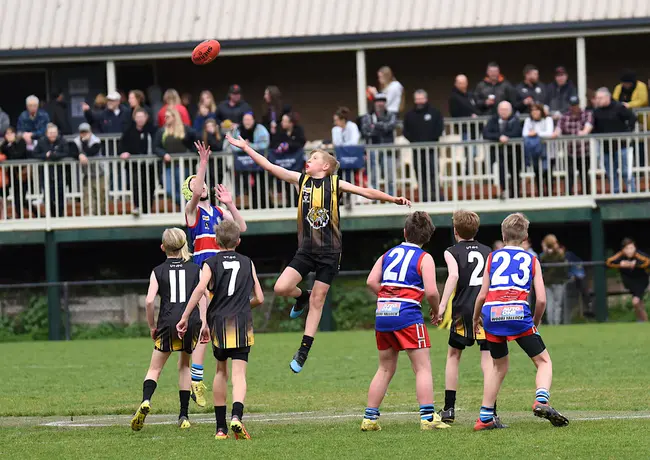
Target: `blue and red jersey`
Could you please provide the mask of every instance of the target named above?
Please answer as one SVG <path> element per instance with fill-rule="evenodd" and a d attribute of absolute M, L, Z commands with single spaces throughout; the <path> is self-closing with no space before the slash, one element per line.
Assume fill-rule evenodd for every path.
<path fill-rule="evenodd" d="M 203 262 L 216 254 L 220 249 L 217 243 L 214 228 L 223 221 L 223 212 L 219 207 L 211 206 L 209 212 L 201 207 L 197 207 L 197 211 L 196 220 L 193 226 L 188 225 L 189 231 L 193 246 L 193 262 L 202 267 Z"/>
<path fill-rule="evenodd" d="M 382 256 L 382 274 L 381 287 L 378 294 L 376 316 L 376 330 L 382 332 L 401 330 L 412 325 L 424 322 L 421 310 L 421 302 L 424 296 L 424 284 L 420 267 L 426 252 L 416 245 L 409 243 L 403 243 L 391 249 Z"/>
<path fill-rule="evenodd" d="M 489 277 L 489 288 L 485 302 L 482 308 L 482 313 L 484 328 L 487 333 L 497 336 L 514 336 L 530 330 L 534 325 L 528 299 L 535 275 L 536 257 L 518 247 L 507 246 L 502 249 L 492 252 L 488 258 L 485 272 Z"/>

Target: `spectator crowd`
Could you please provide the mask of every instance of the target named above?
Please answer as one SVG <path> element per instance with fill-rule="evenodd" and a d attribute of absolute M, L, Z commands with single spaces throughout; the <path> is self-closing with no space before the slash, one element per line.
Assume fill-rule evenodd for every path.
<path fill-rule="evenodd" d="M 178 155 L 193 151 L 195 140 L 203 141 L 214 151 L 229 151 L 234 158 L 237 191 L 258 197 L 267 184 L 256 173 L 257 169 L 240 150 L 224 141 L 225 133 L 241 137 L 276 163 L 295 170 L 302 170 L 307 139 L 298 114 L 283 98 L 278 86 L 268 86 L 262 96 L 263 110 L 255 115 L 238 84 L 229 87 L 225 100 L 218 102 L 210 90 L 201 91 L 196 105 L 191 94 L 168 89 L 163 94 L 150 88 L 147 94 L 137 89 L 124 94 L 118 91 L 98 95 L 93 101 L 82 105 L 85 122 L 74 129 L 70 121 L 70 111 L 63 91 L 55 90 L 51 101 L 43 103 L 35 96 L 26 97 L 26 107 L 13 126 L 7 114 L 0 109 L 1 161 L 35 159 L 54 163 L 67 158 L 78 161 L 82 169 L 81 187 L 89 198 L 83 206 L 87 215 L 104 213 L 106 189 L 114 179 L 102 168 L 93 165 L 92 159 L 118 155 L 123 159 L 146 155 L 161 161 L 160 177 L 150 180 L 154 173 L 150 162 L 128 163 L 128 179 L 132 184 L 134 214 L 149 211 L 153 192 L 159 180 L 164 183 L 168 197 L 180 204 L 180 173 Z M 448 113 L 454 118 L 480 118 L 480 123 L 460 124 L 456 134 L 467 141 L 483 139 L 494 142 L 489 151 L 489 164 L 497 164 L 501 198 L 513 197 L 520 186 L 516 165 L 523 163 L 536 181 L 554 164 L 555 158 L 546 141 L 564 136 L 586 136 L 593 133 L 626 133 L 634 129 L 638 117 L 630 109 L 648 106 L 648 87 L 631 71 L 625 70 L 613 91 L 603 87 L 592 93 L 587 109 L 581 109 L 580 98 L 564 66 L 555 67 L 553 82 L 541 83 L 538 67 L 531 65 L 524 66 L 522 82 L 514 85 L 501 73 L 498 63 L 489 62 L 485 76 L 472 91 L 468 78 L 463 74 L 456 76 L 449 100 Z M 429 103 L 427 92 L 421 88 L 413 92 L 413 104 L 407 109 L 405 89 L 386 65 L 377 71 L 377 86 L 367 86 L 368 113 L 358 118 L 348 107 L 340 107 L 334 112 L 331 136 L 318 144 L 334 149 L 341 162 L 344 177 L 366 182 L 391 194 L 395 191 L 395 172 L 403 163 L 402 153 L 410 149 L 367 146 L 436 143 L 445 135 L 445 123 L 441 111 Z M 440 186 L 438 148 L 412 146 L 412 172 L 422 201 L 435 200 Z M 628 178 L 627 144 L 604 143 L 602 149 L 607 175 L 613 178 L 613 191 L 634 191 L 635 184 Z M 0 178 L 0 183 L 12 198 L 14 217 L 30 212 L 25 171 Z M 572 160 L 568 176 L 570 193 L 574 193 L 576 176 L 585 178 L 590 168 L 589 141 L 570 142 L 565 152 Z M 49 165 L 47 170 L 57 179 L 50 182 L 51 212 L 64 216 L 65 209 L 63 168 Z M 210 183 L 221 181 L 224 167 L 211 168 Z M 100 142 L 101 134 L 120 135 L 119 142 Z M 285 203 L 291 191 L 279 189 Z M 475 149 L 467 149 L 468 161 L 475 155 Z"/>

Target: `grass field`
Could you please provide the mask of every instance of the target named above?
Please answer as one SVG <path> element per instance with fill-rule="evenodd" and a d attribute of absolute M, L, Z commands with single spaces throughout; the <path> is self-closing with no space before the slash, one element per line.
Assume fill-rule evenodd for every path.
<path fill-rule="evenodd" d="M 287 367 L 299 339 L 299 334 L 258 334 L 250 359 L 245 421 L 254 439 L 251 443 L 215 442 L 212 406 L 199 413 L 195 405 L 190 406 L 193 428 L 181 433 L 174 424 L 178 406 L 175 363 L 168 363 L 152 401 L 153 413 L 143 431 L 134 434 L 128 427 L 129 416 L 140 402 L 142 381 L 151 354 L 151 342 L 145 339 L 93 341 L 12 343 L 0 345 L 0 364 L 3 387 L 0 399 L 0 458 L 173 458 L 219 454 L 264 458 L 392 458 L 441 454 L 450 458 L 650 458 L 650 409 L 648 405 L 650 369 L 647 365 L 650 342 L 648 324 L 601 324 L 542 328 L 542 333 L 554 362 L 554 383 L 551 393 L 552 404 L 573 420 L 569 427 L 558 429 L 532 416 L 530 409 L 534 393 L 534 367 L 517 346 L 511 347 L 511 369 L 499 400 L 499 413 L 510 429 L 497 432 L 472 433 L 472 428 L 480 403 L 482 387 L 478 350 L 469 348 L 461 366 L 457 424 L 444 432 L 419 432 L 413 375 L 404 355 L 382 407 L 382 433 L 362 433 L 358 430 L 368 385 L 377 367 L 373 331 L 323 333 L 318 336 L 304 372 L 294 376 Z M 444 364 L 446 352 L 446 332 L 431 329 L 432 357 L 437 402 L 444 400 Z M 205 367 L 209 387 L 214 371 L 211 363 Z"/>

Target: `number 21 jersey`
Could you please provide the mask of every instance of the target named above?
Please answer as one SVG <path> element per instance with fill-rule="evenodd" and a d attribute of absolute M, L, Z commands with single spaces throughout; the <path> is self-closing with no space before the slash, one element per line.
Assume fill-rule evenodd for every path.
<path fill-rule="evenodd" d="M 420 268 L 422 260 L 427 253 L 416 245 L 409 243 L 403 243 L 388 251 L 382 258 L 382 274 L 381 287 L 378 294 L 376 314 L 376 331 L 385 332 L 400 330 L 415 324 L 423 323 L 423 317 L 421 311 L 421 302 L 424 296 L 424 284 Z"/>
<path fill-rule="evenodd" d="M 491 253 L 488 259 L 486 269 L 490 281 L 488 294 L 482 309 L 484 328 L 487 333 L 497 336 L 513 336 L 525 332 L 534 326 L 528 299 L 535 274 L 536 258 L 521 248 L 507 246 L 502 249 Z"/>

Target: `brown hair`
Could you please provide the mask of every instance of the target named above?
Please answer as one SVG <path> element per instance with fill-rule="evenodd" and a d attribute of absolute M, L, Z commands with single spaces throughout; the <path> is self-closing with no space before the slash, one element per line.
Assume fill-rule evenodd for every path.
<path fill-rule="evenodd" d="M 430 217 L 426 212 L 420 211 L 415 211 L 407 217 L 404 229 L 407 242 L 419 245 L 421 246 L 427 243 L 431 238 L 435 230 L 435 227 Z"/>
<path fill-rule="evenodd" d="M 97 94 L 94 100 L 94 103 L 95 107 L 105 107 L 106 105 L 106 95 L 102 93 L 98 93 L 100 94 Z"/>
<path fill-rule="evenodd" d="M 333 154 L 325 150 L 321 149 L 314 149 L 309 153 L 309 158 L 316 154 L 321 154 L 325 162 L 329 164 L 328 175 L 332 175 L 336 173 L 340 166 L 340 164 L 336 158 Z"/>
<path fill-rule="evenodd" d="M 271 101 L 267 103 L 264 99 L 265 108 L 265 112 L 268 113 L 274 111 L 277 117 L 282 117 L 283 113 L 283 106 L 281 96 L 281 92 L 277 86 L 272 85 L 265 88 L 269 93 Z"/>
<path fill-rule="evenodd" d="M 138 107 L 143 107 L 145 102 L 145 96 L 143 92 L 143 91 L 137 89 L 129 91 L 135 96 L 135 97 L 138 102 Z"/>
<path fill-rule="evenodd" d="M 209 145 L 208 140 L 208 132 L 206 128 L 209 123 L 213 123 L 215 126 L 215 133 L 214 133 L 217 140 L 221 140 L 220 131 L 220 130 L 216 121 L 214 118 L 208 118 L 204 121 L 203 128 L 203 142 L 207 145 Z"/>
<path fill-rule="evenodd" d="M 505 218 L 501 226 L 503 239 L 505 244 L 512 243 L 520 243 L 528 237 L 528 229 L 530 223 L 524 214 L 520 213 L 513 213 Z"/>
<path fill-rule="evenodd" d="M 235 222 L 230 220 L 225 220 L 215 226 L 216 241 L 222 249 L 234 249 L 238 244 L 240 237 L 240 233 L 241 233 L 239 225 Z"/>
<path fill-rule="evenodd" d="M 181 100 L 178 92 L 174 89 L 167 89 L 164 94 L 163 97 L 163 102 L 167 105 L 175 106 L 177 105 L 181 105 Z"/>
<path fill-rule="evenodd" d="M 471 211 L 461 209 L 454 212 L 452 218 L 454 228 L 458 234 L 463 239 L 470 240 L 474 238 L 478 232 L 480 224 L 480 219 L 478 215 Z"/>
<path fill-rule="evenodd" d="M 210 100 L 209 104 L 208 102 L 208 107 L 210 112 L 215 113 L 216 111 L 216 104 L 215 99 L 213 93 L 209 90 L 203 90 L 200 94 L 199 101 L 199 105 L 204 105 L 206 104 L 202 101 L 204 97 L 204 96 L 208 96 Z"/>
<path fill-rule="evenodd" d="M 350 120 L 350 116 L 351 110 L 347 107 L 339 107 L 335 113 L 336 116 L 340 119 L 342 119 L 348 121 Z"/>
<path fill-rule="evenodd" d="M 546 115 L 545 108 L 543 104 L 535 103 L 537 104 L 533 104 L 530 108 L 531 120 L 532 118 L 533 120 L 532 115 L 533 110 L 539 110 L 540 114 L 540 120 L 544 119 Z"/>
<path fill-rule="evenodd" d="M 627 246 L 631 244 L 634 244 L 636 247 L 636 244 L 634 240 L 632 238 L 626 237 L 621 242 L 621 248 L 625 248 Z"/>

